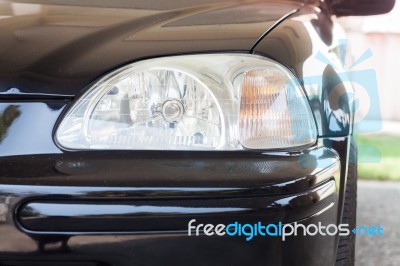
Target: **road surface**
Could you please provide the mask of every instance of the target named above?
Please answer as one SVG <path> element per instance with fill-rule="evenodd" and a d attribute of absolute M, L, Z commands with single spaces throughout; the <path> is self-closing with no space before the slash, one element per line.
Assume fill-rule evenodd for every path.
<path fill-rule="evenodd" d="M 356 266 L 392 266 L 396 266 L 400 265 L 400 182 L 396 182 L 362 181 L 358 181 L 358 198 L 357 221 L 357 226 L 366 225 L 366 226 L 379 225 L 384 228 L 383 232 L 383 236 L 358 236 L 356 242 Z"/>

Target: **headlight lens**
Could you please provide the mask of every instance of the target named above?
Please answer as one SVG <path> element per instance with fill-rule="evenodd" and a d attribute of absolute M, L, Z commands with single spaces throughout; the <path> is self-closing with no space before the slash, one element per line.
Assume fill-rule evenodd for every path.
<path fill-rule="evenodd" d="M 222 150 L 255 149 L 277 149 L 297 147 L 314 143 L 316 139 L 316 126 L 307 99 L 296 79 L 288 70 L 274 61 L 256 55 L 224 54 L 177 56 L 146 60 L 128 65 L 105 76 L 89 89 L 70 109 L 61 122 L 56 132 L 56 140 L 62 147 L 75 150 L 90 149 L 170 150 Z"/>

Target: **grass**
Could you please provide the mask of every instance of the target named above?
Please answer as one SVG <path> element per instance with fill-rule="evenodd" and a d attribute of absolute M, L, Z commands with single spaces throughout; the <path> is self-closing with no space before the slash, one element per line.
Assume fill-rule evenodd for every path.
<path fill-rule="evenodd" d="M 359 179 L 365 179 L 390 180 L 400 180 L 400 136 L 369 135 L 365 135 L 356 137 L 359 149 L 358 153 L 359 167 L 358 165 Z"/>

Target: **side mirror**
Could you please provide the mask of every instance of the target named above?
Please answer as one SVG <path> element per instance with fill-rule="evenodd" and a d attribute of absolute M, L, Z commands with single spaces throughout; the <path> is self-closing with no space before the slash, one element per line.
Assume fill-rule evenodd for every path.
<path fill-rule="evenodd" d="M 329 1 L 331 8 L 333 12 L 336 16 L 362 16 L 384 14 L 390 12 L 393 8 L 396 0 L 332 0 Z"/>

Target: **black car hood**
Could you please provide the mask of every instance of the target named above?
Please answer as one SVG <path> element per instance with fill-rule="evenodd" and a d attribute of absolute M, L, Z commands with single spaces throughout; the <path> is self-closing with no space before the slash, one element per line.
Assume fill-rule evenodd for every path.
<path fill-rule="evenodd" d="M 131 1 L 53 0 L 32 0 L 30 1 L 10 1 L 0 2 L 0 97 L 15 95 L 28 95 L 33 94 L 74 96 L 101 75 L 119 66 L 145 58 L 176 54 L 227 51 L 249 51 L 259 37 L 283 17 L 301 7 L 302 3 L 297 1 L 231 1 L 197 0 L 187 1 L 181 0 L 167 1 L 163 0 L 151 1 L 147 0 Z"/>

